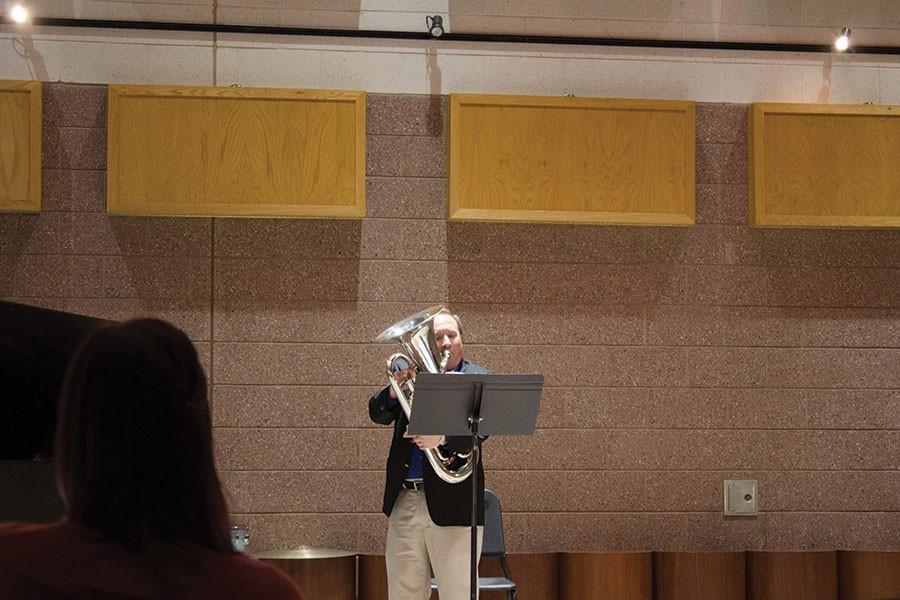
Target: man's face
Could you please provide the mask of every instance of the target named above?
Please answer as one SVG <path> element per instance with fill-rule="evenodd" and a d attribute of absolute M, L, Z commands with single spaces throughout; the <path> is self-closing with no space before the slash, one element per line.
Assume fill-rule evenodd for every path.
<path fill-rule="evenodd" d="M 456 322 L 450 315 L 444 314 L 439 314 L 434 319 L 434 331 L 438 349 L 442 352 L 445 350 L 449 350 L 451 354 L 446 366 L 447 371 L 457 368 L 461 362 L 463 357 L 463 346 L 461 336 Z"/>

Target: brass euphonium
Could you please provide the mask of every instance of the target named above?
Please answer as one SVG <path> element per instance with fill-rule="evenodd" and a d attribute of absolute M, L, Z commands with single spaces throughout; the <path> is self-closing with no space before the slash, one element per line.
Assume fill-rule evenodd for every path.
<path fill-rule="evenodd" d="M 399 341 L 403 351 L 391 355 L 387 360 L 387 373 L 389 384 L 393 389 L 408 420 L 412 409 L 414 391 L 413 376 L 406 376 L 399 380 L 395 379 L 395 374 L 412 368 L 417 372 L 444 373 L 450 355 L 450 351 L 440 352 L 434 335 L 433 320 L 441 311 L 446 312 L 443 306 L 437 305 L 409 316 L 392 325 L 379 334 L 375 341 L 379 342 L 393 340 Z M 472 452 L 444 454 L 439 448 L 424 450 L 427 459 L 438 476 L 447 483 L 460 483 L 471 475 L 474 465 Z"/>

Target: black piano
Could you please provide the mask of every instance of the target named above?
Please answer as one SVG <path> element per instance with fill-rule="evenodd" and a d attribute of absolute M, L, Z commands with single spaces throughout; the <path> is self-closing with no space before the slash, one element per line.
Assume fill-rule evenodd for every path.
<path fill-rule="evenodd" d="M 62 513 L 62 504 L 56 491 L 52 459 L 52 447 L 55 429 L 57 399 L 66 367 L 79 344 L 93 330 L 107 320 L 4 301 L 0 301 L 0 521 L 14 521 L 38 523 L 56 520 Z"/>

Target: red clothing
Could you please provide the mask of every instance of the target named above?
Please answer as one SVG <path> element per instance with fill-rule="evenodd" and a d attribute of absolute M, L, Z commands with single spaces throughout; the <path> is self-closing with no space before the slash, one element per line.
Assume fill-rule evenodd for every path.
<path fill-rule="evenodd" d="M 0 597 L 12 599 L 68 600 L 159 599 L 237 599 L 254 598 L 278 600 L 302 600 L 302 595 L 289 578 L 278 570 L 241 554 L 223 553 L 196 546 L 174 547 L 163 555 L 152 558 L 129 550 L 98 533 L 80 526 L 64 522 L 47 525 L 0 524 Z"/>

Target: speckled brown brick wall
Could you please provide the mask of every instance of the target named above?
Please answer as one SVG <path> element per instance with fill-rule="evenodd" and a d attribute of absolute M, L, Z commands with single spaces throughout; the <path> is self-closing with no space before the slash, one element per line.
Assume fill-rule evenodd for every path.
<path fill-rule="evenodd" d="M 733 105 L 697 106 L 697 225 L 685 228 L 446 223 L 447 101 L 441 97 L 371 95 L 368 100 L 367 218 L 362 221 L 106 217 L 105 212 L 105 87 L 54 84 L 45 86 L 44 209 L 40 215 L 0 215 L 0 298 L 112 318 L 151 314 L 174 321 L 198 343 L 211 376 L 218 460 L 236 520 L 250 526 L 254 549 L 307 544 L 381 551 L 386 519 L 378 512 L 389 431 L 368 422 L 365 400 L 382 381 L 382 365 L 395 347 L 370 342 L 379 329 L 426 305 L 448 302 L 465 319 L 467 355 L 499 372 L 543 372 L 547 382 L 535 437 L 492 439 L 485 445 L 489 484 L 503 499 L 511 552 L 575 550 L 900 549 L 900 231 L 750 229 L 747 223 L 746 107 Z M 721 516 L 723 479 L 758 479 L 762 515 L 728 520 Z"/>

